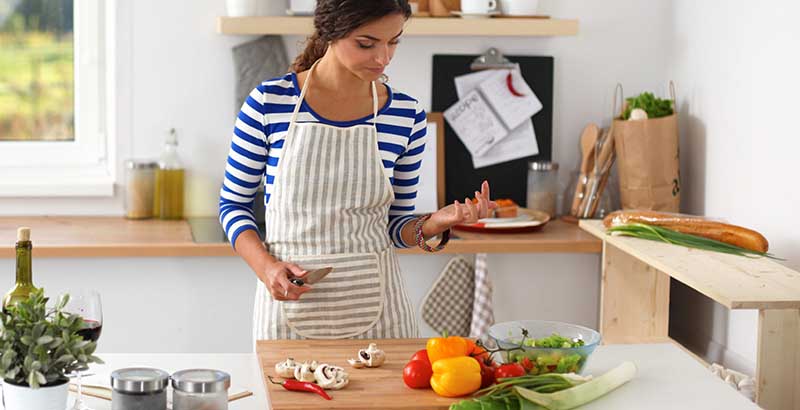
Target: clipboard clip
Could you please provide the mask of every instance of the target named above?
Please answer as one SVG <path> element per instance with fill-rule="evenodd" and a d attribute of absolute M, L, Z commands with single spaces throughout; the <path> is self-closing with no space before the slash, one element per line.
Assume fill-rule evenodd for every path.
<path fill-rule="evenodd" d="M 488 69 L 512 69 L 517 66 L 501 54 L 496 48 L 492 47 L 487 50 L 484 54 L 478 57 L 471 63 L 470 68 L 472 71 L 476 71 Z"/>

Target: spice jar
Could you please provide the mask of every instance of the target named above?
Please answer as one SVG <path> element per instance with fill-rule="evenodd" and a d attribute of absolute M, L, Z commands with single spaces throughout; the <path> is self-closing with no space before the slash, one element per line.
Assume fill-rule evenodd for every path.
<path fill-rule="evenodd" d="M 557 202 L 559 193 L 558 170 L 559 166 L 558 163 L 546 161 L 529 162 L 527 193 L 527 208 L 548 213 L 552 217 L 556 216 Z"/>
<path fill-rule="evenodd" d="M 190 369 L 179 371 L 172 375 L 173 397 L 173 410 L 228 410 L 228 390 L 230 386 L 230 375 L 221 371 L 209 369 Z"/>
<path fill-rule="evenodd" d="M 167 396 L 166 391 L 169 381 L 169 374 L 162 370 L 147 368 L 127 368 L 114 371 L 111 375 L 112 399 L 112 410 L 167 410 Z"/>
<path fill-rule="evenodd" d="M 125 214 L 128 219 L 145 219 L 153 217 L 155 186 L 155 180 L 156 170 L 158 166 L 157 162 L 129 160 L 125 163 L 126 172 L 125 183 Z"/>

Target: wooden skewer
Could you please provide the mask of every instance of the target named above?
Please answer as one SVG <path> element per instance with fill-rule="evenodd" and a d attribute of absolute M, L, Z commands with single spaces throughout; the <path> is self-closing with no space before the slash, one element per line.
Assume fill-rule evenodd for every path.
<path fill-rule="evenodd" d="M 111 393 L 112 391 L 110 387 L 91 385 L 83 385 L 82 394 L 86 396 L 102 399 L 110 401 L 112 398 Z M 231 402 L 239 400 L 253 395 L 253 392 L 247 390 L 228 396 L 228 401 Z M 72 392 L 77 392 L 77 386 L 71 383 L 68 389 Z"/>

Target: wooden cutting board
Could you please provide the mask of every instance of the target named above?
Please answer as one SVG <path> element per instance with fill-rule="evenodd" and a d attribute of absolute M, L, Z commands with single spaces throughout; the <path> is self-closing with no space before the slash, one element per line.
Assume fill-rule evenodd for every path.
<path fill-rule="evenodd" d="M 380 368 L 354 369 L 347 363 L 347 359 L 356 357 L 359 349 L 365 349 L 371 340 L 300 340 L 258 341 L 256 348 L 272 410 L 363 409 L 391 409 L 447 410 L 453 402 L 460 400 L 440 397 L 429 389 L 409 389 L 402 380 L 402 369 L 416 351 L 425 348 L 426 339 L 382 339 L 374 341 L 378 347 L 386 352 L 386 360 Z M 343 367 L 349 372 L 351 381 L 348 386 L 342 390 L 329 392 L 333 399 L 328 401 L 313 393 L 293 392 L 287 391 L 281 386 L 270 383 L 266 376 L 276 376 L 274 365 L 290 356 L 298 361 L 314 360 Z"/>

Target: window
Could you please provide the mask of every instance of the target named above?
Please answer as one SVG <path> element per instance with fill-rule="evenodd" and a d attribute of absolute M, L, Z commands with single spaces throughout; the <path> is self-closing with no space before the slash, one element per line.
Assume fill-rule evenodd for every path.
<path fill-rule="evenodd" d="M 107 196 L 113 194 L 113 146 L 107 138 L 111 98 L 105 61 L 109 54 L 106 50 L 107 11 L 103 0 L 0 0 L 0 196 L 81 196 L 92 195 Z"/>

